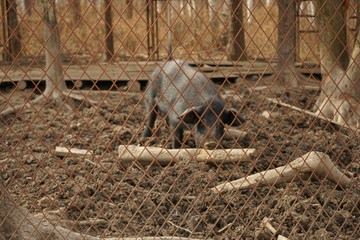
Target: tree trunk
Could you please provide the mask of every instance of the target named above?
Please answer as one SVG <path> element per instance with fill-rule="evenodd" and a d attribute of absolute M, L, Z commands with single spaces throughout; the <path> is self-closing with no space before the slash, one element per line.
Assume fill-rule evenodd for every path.
<path fill-rule="evenodd" d="M 73 21 L 74 24 L 79 24 L 77 23 L 81 22 L 82 18 L 81 11 L 81 1 L 79 0 L 70 0 L 70 3 L 72 7 Z"/>
<path fill-rule="evenodd" d="M 46 69 L 46 88 L 44 94 L 46 98 L 51 96 L 55 99 L 60 99 L 64 95 L 61 93 L 67 89 L 64 78 L 62 67 L 62 58 L 61 51 L 60 36 L 56 17 L 55 4 L 55 0 L 42 0 L 43 12 L 44 15 L 43 18 L 45 26 L 44 29 L 45 53 Z"/>
<path fill-rule="evenodd" d="M 357 31 L 356 35 L 355 44 L 352 52 L 351 57 L 347 71 L 347 76 L 349 77 L 350 81 L 349 83 L 351 86 L 349 90 L 350 95 L 352 95 L 355 99 L 360 100 L 360 31 Z M 347 86 L 343 87 L 347 90 Z"/>
<path fill-rule="evenodd" d="M 317 0 L 316 2 L 318 11 L 317 15 L 320 32 L 320 58 L 321 68 L 322 74 L 331 75 L 333 70 L 335 66 L 339 66 L 344 70 L 348 67 L 349 57 L 347 50 L 347 41 L 345 17 L 345 12 L 343 6 L 343 0 Z"/>
<path fill-rule="evenodd" d="M 291 89 L 296 88 L 300 85 L 300 79 L 302 83 L 308 81 L 302 74 L 297 71 L 295 67 L 296 59 L 296 0 L 277 0 L 278 4 L 279 14 L 277 27 L 278 31 L 277 48 L 277 64 L 275 69 L 275 73 L 271 76 L 263 80 L 268 86 L 269 89 L 271 86 L 271 92 L 280 92 L 287 91 Z"/>
<path fill-rule="evenodd" d="M 24 7 L 26 12 L 30 17 L 32 13 L 32 8 L 33 0 L 24 0 Z"/>
<path fill-rule="evenodd" d="M 4 30 L 3 29 L 4 40 L 5 46 L 6 44 L 7 51 L 4 51 L 4 57 L 3 55 L 4 60 L 8 61 L 12 61 L 14 59 L 20 54 L 21 50 L 21 37 L 19 29 L 19 24 L 17 16 L 17 7 L 16 0 L 6 0 L 2 3 L 3 5 L 3 11 L 2 15 L 7 17 L 6 18 L 5 22 L 4 20 L 3 26 Z"/>
<path fill-rule="evenodd" d="M 345 15 L 345 10 L 342 6 L 342 0 L 332 0 L 332 5 L 322 0 L 317 1 L 319 11 L 318 18 L 320 29 L 324 29 L 320 36 L 321 41 L 320 46 L 321 69 L 323 80 L 320 95 L 316 102 L 315 107 L 317 113 L 334 120 L 341 124 L 345 124 L 349 127 L 355 128 L 360 126 L 360 105 L 359 103 L 360 97 L 360 36 L 359 31 L 357 31 L 354 45 L 349 62 L 348 54 L 346 50 Z"/>
<path fill-rule="evenodd" d="M 197 1 L 193 1 L 193 3 L 195 7 L 196 12 L 197 14 L 195 15 L 199 15 L 199 14 L 202 9 L 206 9 L 205 1 L 203 0 L 195 0 Z"/>
<path fill-rule="evenodd" d="M 164 1 L 156 1 L 157 10 L 156 8 L 157 12 L 161 13 L 164 9 L 165 4 Z"/>
<path fill-rule="evenodd" d="M 16 0 L 7 0 L 8 6 L 8 18 L 9 32 L 10 40 L 9 38 L 10 51 L 14 60 L 20 53 L 21 51 L 21 37 L 19 29 L 19 24 L 17 16 L 17 7 Z"/>
<path fill-rule="evenodd" d="M 216 14 L 222 13 L 216 10 L 220 9 L 217 6 L 217 2 L 214 0 L 206 0 L 208 1 L 207 4 L 209 20 L 212 24 L 213 28 L 215 28 L 215 29 L 219 27 L 219 16 Z"/>
<path fill-rule="evenodd" d="M 112 23 L 111 2 L 113 0 L 104 0 L 105 14 L 105 41 L 106 61 L 111 61 L 114 55 L 114 43 L 112 27 Z"/>
<path fill-rule="evenodd" d="M 127 19 L 131 19 L 133 16 L 133 0 L 126 0 L 126 15 Z"/>
<path fill-rule="evenodd" d="M 244 35 L 243 18 L 243 1 L 241 0 L 232 0 L 232 12 L 231 33 L 231 41 L 229 51 L 230 49 L 230 54 L 229 56 L 231 60 L 236 61 L 246 60 L 247 59 L 245 49 L 245 39 Z"/>
<path fill-rule="evenodd" d="M 253 12 L 255 8 L 254 5 L 254 1 L 252 0 L 247 0 L 245 1 L 246 11 L 246 23 L 251 23 L 253 19 L 252 12 Z"/>
<path fill-rule="evenodd" d="M 193 1 L 194 0 L 180 0 L 179 2 L 179 6 L 181 10 L 182 8 L 181 14 L 185 16 L 192 17 L 193 17 L 195 10 L 195 5 Z M 158 3 L 161 2 L 163 1 L 158 1 Z M 174 6 L 174 2 L 173 5 L 171 6 Z M 171 4 L 170 2 L 169 4 Z"/>
<path fill-rule="evenodd" d="M 277 48 L 278 56 L 277 54 L 276 81 L 276 85 L 281 87 L 285 87 L 285 91 L 290 88 L 294 88 L 298 86 L 298 79 L 300 74 L 296 71 L 295 67 L 296 57 L 296 0 L 278 0 L 279 12 L 278 33 Z"/>
<path fill-rule="evenodd" d="M 357 0 L 357 5 L 358 3 L 356 10 L 356 18 L 357 16 L 356 20 L 357 18 L 356 22 L 357 20 L 356 25 L 356 30 L 358 33 L 360 26 L 360 4 Z"/>
<path fill-rule="evenodd" d="M 83 95 L 71 92 L 67 89 L 63 74 L 60 36 L 56 18 L 55 3 L 56 0 L 41 0 L 41 4 L 43 9 L 44 35 L 45 59 L 45 73 L 46 86 L 43 94 L 32 100 L 19 105 L 11 106 L 0 113 L 0 116 L 5 116 L 27 107 L 33 107 L 34 104 L 47 102 L 51 99 L 58 101 L 65 99 L 67 101 L 71 99 L 75 99 L 81 101 L 86 101 L 95 104 L 95 101 L 85 98 Z M 71 109 L 71 107 L 67 103 L 65 106 Z"/>

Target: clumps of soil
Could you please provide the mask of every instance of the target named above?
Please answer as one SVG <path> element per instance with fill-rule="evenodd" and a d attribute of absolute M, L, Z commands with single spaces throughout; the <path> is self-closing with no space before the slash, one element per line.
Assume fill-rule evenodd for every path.
<path fill-rule="evenodd" d="M 109 94 L 101 97 L 101 104 L 97 106 L 81 106 L 71 113 L 62 105 L 40 105 L 2 119 L 2 143 L 0 147 L 0 165 L 7 188 L 18 204 L 27 208 L 34 214 L 55 224 L 88 234 L 106 236 L 180 236 L 198 238 L 231 239 L 268 239 L 274 236 L 259 225 L 264 217 L 269 217 L 279 233 L 292 239 L 359 239 L 360 206 L 358 186 L 360 159 L 360 134 L 344 129 L 340 129 L 332 124 L 266 101 L 259 96 L 246 91 L 239 93 L 243 100 L 229 103 L 231 107 L 242 110 L 243 116 L 248 120 L 240 129 L 248 132 L 248 137 L 240 140 L 228 140 L 224 143 L 227 148 L 251 147 L 258 149 L 258 156 L 250 163 L 209 165 L 188 159 L 171 166 L 142 168 L 134 165 L 126 169 L 119 164 L 117 148 L 120 144 L 144 144 L 139 140 L 143 129 L 145 109 L 140 95 Z M 309 151 L 323 151 L 348 175 L 354 178 L 354 185 L 347 189 L 342 189 L 327 180 L 312 178 L 277 186 L 273 186 L 230 192 L 223 194 L 214 194 L 208 189 L 226 181 L 231 181 L 250 174 L 284 165 Z M 154 138 L 144 145 L 167 147 L 170 142 L 169 130 L 158 120 Z M 280 96 L 282 100 L 309 109 L 314 93 L 304 92 Z M 92 157 L 67 156 L 61 158 L 54 155 L 55 146 L 93 150 Z M 23 94 L 15 93 L 10 98 L 20 100 Z M 269 119 L 261 116 L 265 110 L 270 112 Z M 191 137 L 186 147 L 195 147 Z M 8 101 L 1 101 L 2 108 Z"/>

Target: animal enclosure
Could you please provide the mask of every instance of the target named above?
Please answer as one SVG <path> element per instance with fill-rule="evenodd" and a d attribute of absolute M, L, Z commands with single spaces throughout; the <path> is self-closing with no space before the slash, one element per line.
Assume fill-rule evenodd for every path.
<path fill-rule="evenodd" d="M 359 2 L 335 0 L 299 1 L 273 0 L 78 0 L 55 1 L 1 0 L 0 129 L 0 240 L 33 239 L 293 239 L 360 239 L 360 63 Z M 225 129 L 214 148 L 199 147 L 196 133 L 203 124 L 206 138 L 218 126 Z M 178 149 L 174 147 L 174 118 L 186 127 Z M 183 117 L 200 104 L 213 112 L 195 112 L 196 122 L 189 125 Z M 158 114 L 150 134 L 143 134 L 150 112 Z M 224 124 L 222 114 L 228 110 L 240 114 Z M 208 116 L 217 118 L 216 125 L 207 125 Z M 175 59 L 174 68 L 166 69 L 164 64 Z M 152 85 L 157 95 L 152 99 L 149 90 Z M 219 98 L 224 105 L 211 108 Z M 165 113 L 159 108 L 160 102 L 169 109 Z M 234 124 L 237 118 L 242 118 L 240 125 Z M 208 83 L 200 85 L 203 76 Z M 185 70 L 185 62 L 193 70 Z"/>

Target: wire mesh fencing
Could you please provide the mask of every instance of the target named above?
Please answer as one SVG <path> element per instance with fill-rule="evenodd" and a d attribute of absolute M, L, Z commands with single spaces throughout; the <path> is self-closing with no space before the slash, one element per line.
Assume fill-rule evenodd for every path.
<path fill-rule="evenodd" d="M 125 0 L 74 0 L 58 1 L 6 0 L 1 3 L 0 140 L 0 239 L 275 239 L 360 239 L 359 169 L 360 165 L 360 65 L 359 2 L 334 0 L 301 1 L 271 0 L 145 0 L 141 1 Z"/>

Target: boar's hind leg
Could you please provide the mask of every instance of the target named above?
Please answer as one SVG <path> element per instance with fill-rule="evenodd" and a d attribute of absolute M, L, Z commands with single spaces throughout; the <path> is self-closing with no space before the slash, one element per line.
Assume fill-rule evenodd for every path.
<path fill-rule="evenodd" d="M 183 138 L 183 127 L 181 123 L 179 121 L 175 126 L 171 126 L 172 136 L 172 148 L 175 149 L 179 149 L 181 147 Z"/>
<path fill-rule="evenodd" d="M 147 109 L 147 113 L 148 113 L 146 117 L 146 126 L 143 132 L 142 136 L 145 137 L 151 137 L 152 135 L 152 129 L 154 126 L 157 115 L 157 107 L 153 107 L 153 106 L 149 104 L 148 103 L 146 107 Z"/>

